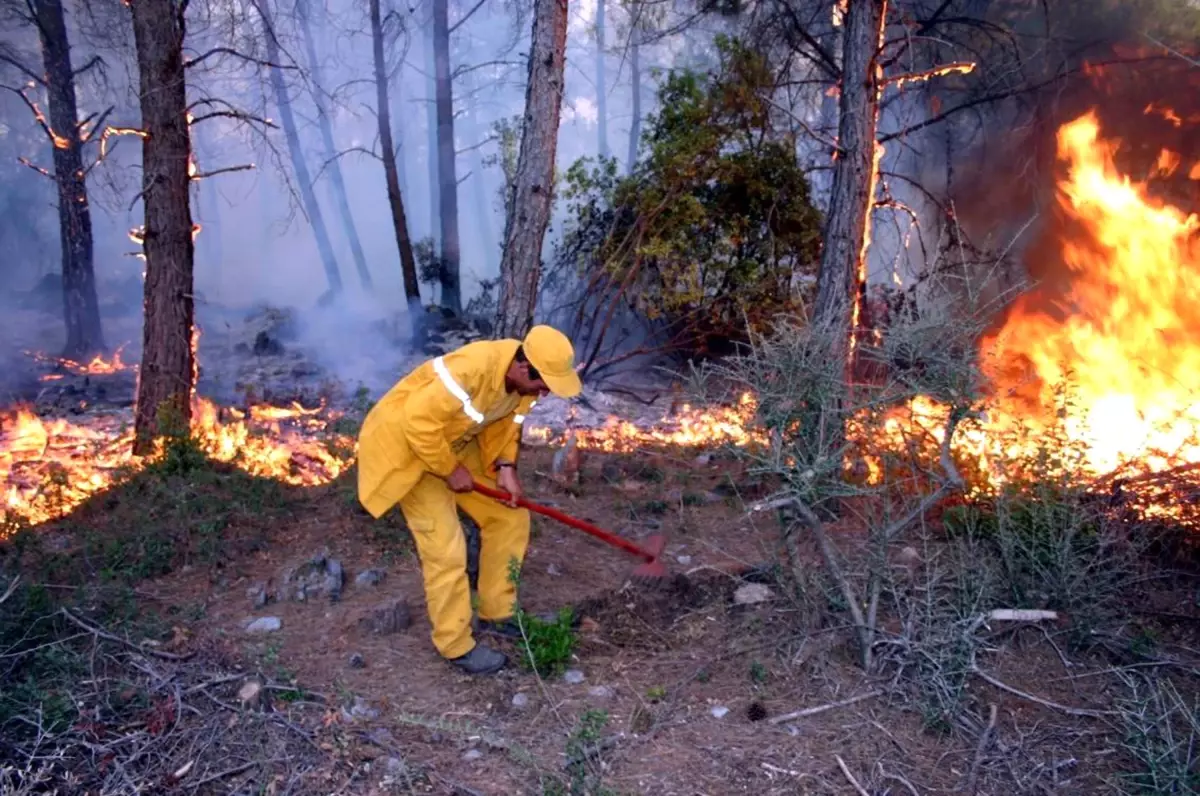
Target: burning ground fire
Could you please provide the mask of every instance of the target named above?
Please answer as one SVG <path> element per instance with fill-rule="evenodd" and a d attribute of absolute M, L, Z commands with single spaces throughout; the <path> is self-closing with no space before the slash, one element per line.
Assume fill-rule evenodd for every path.
<path fill-rule="evenodd" d="M 1006 463 L 1029 456 L 1055 426 L 1083 453 L 1077 468 L 1096 478 L 1117 473 L 1145 476 L 1200 464 L 1200 344 L 1192 319 L 1200 300 L 1200 219 L 1150 195 L 1147 186 L 1122 175 L 1114 164 L 1115 143 L 1102 138 L 1096 117 L 1090 113 L 1064 126 L 1058 134 L 1059 153 L 1067 168 L 1059 184 L 1059 200 L 1073 231 L 1060 242 L 1060 257 L 1072 280 L 1055 317 L 1034 306 L 1035 292 L 1018 302 L 999 331 L 981 341 L 980 354 L 993 391 L 985 419 L 961 424 L 952 443 L 956 460 L 971 462 L 993 485 L 1002 480 Z M 6 512 L 36 523 L 57 517 L 146 463 L 132 458 L 130 417 L 109 416 L 78 423 L 42 419 L 23 409 L 0 415 L 0 483 Z M 216 460 L 233 463 L 251 473 L 298 485 L 315 485 L 331 481 L 351 465 L 353 440 L 329 430 L 333 415 L 320 409 L 256 407 L 243 414 L 196 398 L 194 428 L 203 449 Z M 750 445 L 764 441 L 764 433 L 754 427 L 756 397 L 746 392 L 735 406 L 702 410 L 685 406 L 653 425 L 611 418 L 601 427 L 573 429 L 579 448 L 620 453 L 657 446 Z M 925 396 L 886 416 L 881 429 L 871 432 L 871 444 L 900 449 L 920 435 L 940 443 L 948 408 Z M 112 362 L 60 363 L 66 371 L 103 373 L 127 367 L 116 356 Z M 561 440 L 560 433 L 528 423 L 524 438 L 534 444 Z M 1182 167 L 1179 158 L 1166 152 L 1157 160 L 1160 174 Z M 1063 405 L 1054 390 L 1069 375 L 1073 385 L 1072 402 Z M 1189 172 L 1200 178 L 1200 164 Z M 865 435 L 859 425 L 850 434 Z"/>
<path fill-rule="evenodd" d="M 129 364 L 122 361 L 121 353 L 125 346 L 121 346 L 115 351 L 110 360 L 98 355 L 86 363 L 80 363 L 69 359 L 52 357 L 36 352 L 25 352 L 27 356 L 43 364 L 52 364 L 57 370 L 64 370 L 75 375 L 106 375 L 130 369 L 137 370 L 137 365 Z M 64 373 L 46 373 L 39 378 L 43 381 L 54 381 L 64 379 Z"/>

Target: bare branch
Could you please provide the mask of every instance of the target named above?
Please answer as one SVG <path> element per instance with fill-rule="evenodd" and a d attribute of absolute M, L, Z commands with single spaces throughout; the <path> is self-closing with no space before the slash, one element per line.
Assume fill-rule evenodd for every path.
<path fill-rule="evenodd" d="M 23 165 L 48 178 L 53 180 L 54 176 L 51 172 L 44 168 L 36 165 L 26 158 L 22 156 L 23 157 L 18 157 L 18 161 Z"/>
<path fill-rule="evenodd" d="M 1 51 L 0 53 L 0 63 L 6 63 L 14 68 L 39 85 L 44 87 L 47 85 L 46 81 L 43 77 L 32 70 L 18 59 Z"/>
<path fill-rule="evenodd" d="M 299 68 L 294 65 L 283 65 L 251 56 L 228 47 L 216 47 L 195 58 L 184 62 L 184 69 L 195 67 L 211 57 L 219 55 L 226 55 L 234 57 L 249 63 L 272 68 L 294 70 Z"/>
<path fill-rule="evenodd" d="M 72 72 L 72 78 L 77 77 L 89 71 L 94 68 L 99 67 L 102 71 L 106 64 L 103 58 L 99 55 L 95 55 L 86 63 Z"/>
<path fill-rule="evenodd" d="M 255 169 L 256 165 L 252 163 L 220 168 L 206 172 L 198 172 L 190 178 L 194 181 L 198 181 L 226 173 L 246 171 Z"/>
<path fill-rule="evenodd" d="M 210 120 L 216 118 L 227 118 L 252 123 L 262 124 L 263 126 L 277 129 L 278 126 L 268 119 L 240 111 L 234 110 L 224 110 L 222 111 L 214 111 L 194 117 L 191 122 L 194 125 L 203 121 Z"/>
<path fill-rule="evenodd" d="M 453 34 L 457 29 L 471 18 L 484 4 L 487 0 L 478 0 L 478 2 L 470 9 L 457 21 L 449 27 L 448 34 Z"/>

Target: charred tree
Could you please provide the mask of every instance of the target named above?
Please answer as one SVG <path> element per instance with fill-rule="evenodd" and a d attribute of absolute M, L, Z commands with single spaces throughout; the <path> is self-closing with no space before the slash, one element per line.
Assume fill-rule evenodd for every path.
<path fill-rule="evenodd" d="M 321 67 L 318 57 L 309 14 L 309 0 L 296 0 L 296 15 L 303 39 L 310 73 L 314 88 L 313 95 L 325 158 L 329 165 L 332 192 L 352 254 L 360 281 L 364 289 L 372 288 L 372 280 L 350 207 L 335 143 L 327 104 L 323 90 Z"/>
<path fill-rule="evenodd" d="M 144 223 L 143 245 L 146 264 L 144 298 L 143 352 L 136 398 L 134 454 L 143 455 L 151 452 L 155 438 L 168 431 L 179 432 L 190 428 L 192 394 L 196 377 L 196 361 L 192 343 L 194 314 L 193 287 L 194 243 L 189 194 L 190 137 L 188 128 L 185 71 L 183 52 L 186 2 L 171 0 L 132 0 L 131 7 L 139 78 L 139 94 L 143 131 L 142 151 Z"/>
<path fill-rule="evenodd" d="M 606 158 L 609 154 L 607 135 L 607 104 L 605 40 L 606 36 L 605 15 L 605 0 L 597 0 L 596 11 L 595 32 L 597 43 L 595 84 L 596 84 L 598 131 L 598 153 L 601 158 Z"/>
<path fill-rule="evenodd" d="M 338 265 L 319 204 L 314 191 L 280 64 L 281 53 L 271 15 L 267 5 L 268 0 L 257 0 L 256 7 L 263 22 L 270 80 L 290 156 L 296 176 L 303 205 L 310 222 L 330 288 L 321 298 L 321 304 L 335 299 L 342 291 L 343 285 Z"/>
<path fill-rule="evenodd" d="M 500 270 L 500 290 L 496 333 L 498 337 L 521 338 L 532 324 L 537 301 L 542 264 L 541 252 L 551 210 L 557 138 L 563 93 L 568 9 L 567 0 L 535 0 L 523 127 L 509 214 L 507 219 Z"/>
<path fill-rule="evenodd" d="M 865 283 L 865 259 L 869 236 L 870 215 L 878 167 L 876 135 L 880 100 L 884 77 L 878 59 L 886 18 L 887 0 L 851 0 L 845 16 L 844 25 L 837 148 L 829 208 L 824 235 L 814 312 L 816 321 L 831 333 L 832 356 L 845 363 L 849 375 L 852 346 L 851 336 L 858 312 L 860 287 Z"/>
<path fill-rule="evenodd" d="M 369 9 L 373 48 L 374 67 L 377 101 L 377 116 L 388 197 L 401 264 L 406 299 L 414 334 L 419 334 L 421 322 L 421 305 L 416 263 L 406 217 L 396 159 L 396 151 L 392 134 L 388 93 L 388 74 L 384 52 L 384 32 L 379 0 L 370 0 Z"/>
<path fill-rule="evenodd" d="M 39 32 L 48 100 L 49 124 L 47 131 L 52 145 L 55 183 L 57 188 L 60 236 L 64 318 L 67 334 L 63 357 L 84 362 L 105 349 L 96 290 L 93 257 L 93 233 L 82 153 L 83 144 L 82 127 L 78 117 L 75 81 L 64 11 L 61 0 L 33 0 L 30 6 Z"/>
<path fill-rule="evenodd" d="M 457 178 L 453 102 L 453 88 L 450 64 L 450 31 L 448 15 L 448 0 L 433 0 L 433 42 L 434 48 L 438 197 L 439 201 L 440 245 L 439 268 L 440 298 L 442 307 L 458 316 L 462 313 L 460 286 L 460 246 L 458 222 L 458 182 Z"/>

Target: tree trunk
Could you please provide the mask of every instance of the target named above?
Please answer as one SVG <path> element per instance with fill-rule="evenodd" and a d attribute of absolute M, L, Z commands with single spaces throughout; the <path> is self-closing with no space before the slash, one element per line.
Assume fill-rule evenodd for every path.
<path fill-rule="evenodd" d="M 52 132 L 54 175 L 58 196 L 64 317 L 67 337 L 62 357 L 84 362 L 104 350 L 93 263 L 93 232 L 85 180 L 74 77 L 62 0 L 33 0 L 32 6 L 40 36 L 48 95 L 49 123 Z"/>
<path fill-rule="evenodd" d="M 567 0 L 535 0 L 522 135 L 512 195 L 511 210 L 506 221 L 505 240 L 500 269 L 500 291 L 496 332 L 499 337 L 521 338 L 532 324 L 537 301 L 542 262 L 541 253 L 552 205 L 556 148 L 563 90 L 568 12 Z"/>
<path fill-rule="evenodd" d="M 607 104 L 605 39 L 606 35 L 605 22 L 605 0 L 597 0 L 595 30 L 597 42 L 596 69 L 595 81 L 596 87 L 598 127 L 598 155 L 603 158 L 608 157 L 609 153 L 607 137 Z"/>
<path fill-rule="evenodd" d="M 631 68 L 631 103 L 632 107 L 627 160 L 627 173 L 631 174 L 636 166 L 642 117 L 641 102 L 641 92 L 640 48 L 638 40 L 639 33 L 636 27 L 631 34 L 630 60 Z"/>
<path fill-rule="evenodd" d="M 421 322 L 421 304 L 415 259 L 407 223 L 396 162 L 396 154 L 391 129 L 387 71 L 384 50 L 384 36 L 379 0 L 370 0 L 369 5 L 372 36 L 377 102 L 377 115 L 388 196 L 400 258 L 408 310 L 415 335 L 419 333 Z"/>
<path fill-rule="evenodd" d="M 331 300 L 342 292 L 343 286 L 340 272 L 310 177 L 282 71 L 278 66 L 268 66 L 269 76 L 290 156 L 296 176 L 303 205 L 311 225 L 329 285 L 329 291 L 322 297 L 321 302 Z M 270 12 L 267 5 L 268 0 L 260 0 L 255 4 L 263 21 L 267 59 L 272 65 L 281 63 L 281 55 Z"/>
<path fill-rule="evenodd" d="M 430 33 L 426 40 L 427 96 L 425 104 L 426 112 L 426 143 L 427 153 L 426 164 L 428 175 L 428 188 L 430 196 L 429 211 L 429 237 L 433 242 L 435 252 L 440 251 L 440 200 L 438 162 L 437 154 L 438 150 L 437 123 L 435 45 L 431 18 Z"/>
<path fill-rule="evenodd" d="M 850 0 L 844 23 L 843 76 L 840 94 L 837 159 L 835 164 L 818 281 L 818 292 L 814 310 L 816 321 L 833 334 L 834 354 L 849 367 L 852 328 L 858 317 L 860 287 L 865 284 L 866 252 L 869 241 L 869 222 L 877 171 L 876 136 L 882 76 L 877 60 L 885 23 L 887 0 Z"/>
<path fill-rule="evenodd" d="M 433 35 L 435 70 L 437 162 L 441 240 L 439 263 L 441 306 L 459 316 L 462 312 L 460 286 L 460 249 L 453 102 L 453 87 L 450 65 L 449 42 L 448 0 L 433 0 Z"/>
<path fill-rule="evenodd" d="M 310 74 L 313 85 L 313 97 L 322 139 L 324 154 L 329 166 L 332 192 L 341 218 L 344 231 L 349 243 L 359 278 L 364 289 L 369 290 L 372 286 L 372 280 L 351 210 L 335 143 L 327 104 L 323 91 L 324 85 L 309 13 L 309 0 L 296 0 L 296 14 L 303 37 Z"/>
<path fill-rule="evenodd" d="M 492 209 L 488 200 L 488 185 L 487 174 L 482 155 L 482 147 L 477 145 L 488 135 L 488 130 L 482 115 L 479 110 L 480 104 L 472 101 L 468 119 L 469 140 L 472 145 L 472 171 L 474 182 L 473 196 L 481 248 L 483 249 L 482 268 L 488 274 L 498 273 L 499 245 L 496 236 Z M 479 88 L 473 71 L 467 75 L 468 91 L 472 97 L 477 96 Z"/>
<path fill-rule="evenodd" d="M 193 225 L 189 203 L 189 171 L 190 147 L 183 48 L 185 32 L 184 7 L 170 0 L 132 0 L 131 7 L 138 68 L 143 137 L 142 153 L 145 261 L 143 353 L 137 388 L 134 453 L 140 456 L 151 452 L 155 438 L 166 432 L 182 433 L 190 427 L 192 394 L 196 378 L 196 362 L 192 344 L 194 312 L 193 289 Z"/>

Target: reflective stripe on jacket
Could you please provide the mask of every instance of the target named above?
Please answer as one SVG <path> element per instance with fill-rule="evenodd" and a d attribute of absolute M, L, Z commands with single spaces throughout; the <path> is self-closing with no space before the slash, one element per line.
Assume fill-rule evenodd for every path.
<path fill-rule="evenodd" d="M 404 497 L 426 471 L 446 478 L 460 462 L 454 452 L 473 439 L 479 443 L 482 461 L 489 470 L 497 459 L 515 460 L 523 421 L 535 400 L 531 397 L 511 395 L 505 391 L 505 375 L 520 344 L 516 339 L 473 342 L 445 355 L 425 362 L 392 387 L 368 413 L 359 435 L 358 458 L 358 490 L 360 502 L 377 519 Z"/>

